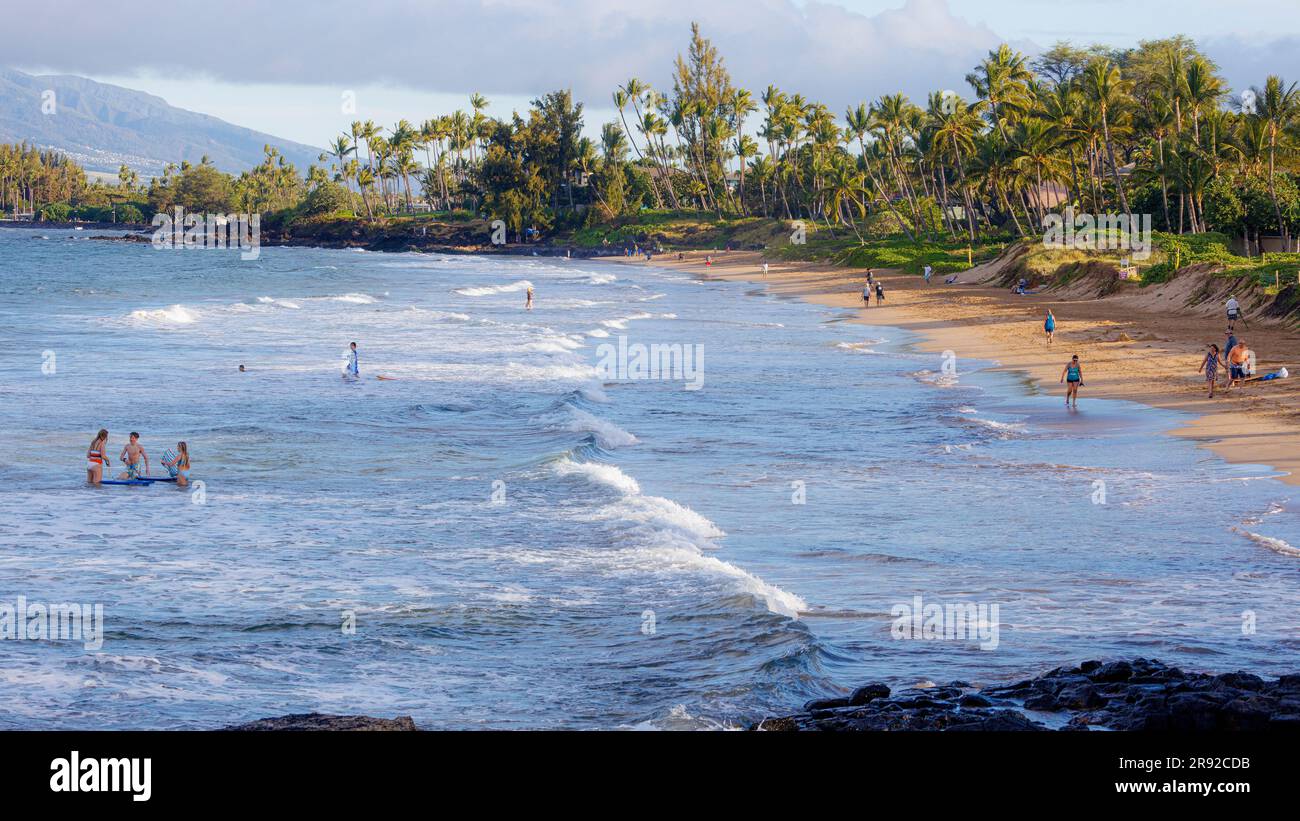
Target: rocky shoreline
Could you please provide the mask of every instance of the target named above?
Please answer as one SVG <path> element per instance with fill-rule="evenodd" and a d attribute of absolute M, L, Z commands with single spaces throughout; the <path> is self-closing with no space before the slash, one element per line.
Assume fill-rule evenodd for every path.
<path fill-rule="evenodd" d="M 1087 661 L 1076 667 L 1063 667 L 1015 684 L 979 689 L 958 680 L 942 686 L 909 689 L 894 693 L 882 683 L 865 684 L 843 697 L 810 701 L 800 713 L 761 720 L 748 729 L 760 731 L 995 731 L 1102 730 L 1164 732 L 1300 732 L 1300 672 L 1271 681 L 1246 672 L 1217 674 L 1189 673 L 1156 660 L 1138 659 L 1112 661 Z M 221 728 L 225 731 L 419 731 L 411 716 L 382 718 L 311 713 L 273 717 Z"/>
<path fill-rule="evenodd" d="M 1185 672 L 1155 660 L 1139 658 L 1128 661 L 1086 661 L 1078 667 L 1064 667 L 1012 685 L 978 689 L 958 680 L 944 686 L 906 689 L 896 694 L 882 683 L 866 684 L 845 697 L 809 701 L 800 713 L 761 721 L 750 729 L 765 731 L 996 731 L 1086 730 L 1094 728 L 1123 731 L 1300 731 L 1300 674 L 1285 675 L 1271 682 L 1245 671 L 1215 675 Z"/>

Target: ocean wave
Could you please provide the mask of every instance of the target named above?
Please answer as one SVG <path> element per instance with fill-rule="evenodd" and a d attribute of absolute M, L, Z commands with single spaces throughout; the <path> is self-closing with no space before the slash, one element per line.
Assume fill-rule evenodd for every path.
<path fill-rule="evenodd" d="M 1239 528 L 1233 527 L 1233 531 L 1266 548 L 1282 555 L 1300 558 L 1300 550 L 1290 544 L 1284 540 L 1259 534 Z"/>
<path fill-rule="evenodd" d="M 259 304 L 269 305 L 273 305 L 290 309 L 300 309 L 300 305 L 292 301 L 263 296 L 261 296 L 256 299 Z"/>
<path fill-rule="evenodd" d="M 553 471 L 562 476 L 580 476 L 594 483 L 614 489 L 626 494 L 640 494 L 640 487 L 636 480 L 624 473 L 615 465 L 592 462 L 576 462 L 566 457 L 553 464 Z"/>
<path fill-rule="evenodd" d="M 197 312 L 182 305 L 176 304 L 164 309 L 148 310 L 143 309 L 132 311 L 129 318 L 134 321 L 152 324 L 185 325 L 192 324 L 198 321 L 200 316 Z"/>
<path fill-rule="evenodd" d="M 377 298 L 363 293 L 348 293 L 346 294 L 326 297 L 327 300 L 356 304 L 374 304 L 379 301 Z"/>
<path fill-rule="evenodd" d="M 636 436 L 623 429 L 616 424 L 575 407 L 570 406 L 569 410 L 572 417 L 567 427 L 570 431 L 592 433 L 602 448 L 610 449 L 633 445 L 639 441 Z"/>
<path fill-rule="evenodd" d="M 506 285 L 484 286 L 478 286 L 456 289 L 455 293 L 465 296 L 476 297 L 523 291 L 534 286 L 527 280 L 520 280 Z"/>

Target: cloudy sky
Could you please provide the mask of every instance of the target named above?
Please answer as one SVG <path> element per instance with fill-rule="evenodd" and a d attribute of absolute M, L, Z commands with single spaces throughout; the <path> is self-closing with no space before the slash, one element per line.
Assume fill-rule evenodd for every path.
<path fill-rule="evenodd" d="M 1029 53 L 1063 39 L 1119 45 L 1181 33 L 1194 37 L 1220 65 L 1234 89 L 1261 83 L 1268 72 L 1300 81 L 1300 15 L 1293 0 L 1096 0 L 1069 4 L 1053 0 L 367 0 L 279 0 L 221 0 L 212 4 L 142 4 L 137 1 L 1 0 L 0 62 L 30 72 L 79 74 L 157 94 L 170 103 L 308 144 L 321 145 L 355 118 L 390 124 L 403 117 L 417 121 L 464 106 L 467 93 L 480 90 L 493 102 L 488 113 L 503 117 L 544 91 L 568 86 L 587 104 L 589 128 L 613 117 L 609 92 L 632 75 L 666 88 L 673 58 L 684 48 L 693 19 L 719 47 L 737 83 L 757 91 L 772 83 L 826 102 L 836 110 L 898 89 L 921 99 L 928 90 L 953 89 L 965 94 L 964 75 L 983 53 L 1004 40 Z M 356 111 L 343 108 L 349 91 Z"/>

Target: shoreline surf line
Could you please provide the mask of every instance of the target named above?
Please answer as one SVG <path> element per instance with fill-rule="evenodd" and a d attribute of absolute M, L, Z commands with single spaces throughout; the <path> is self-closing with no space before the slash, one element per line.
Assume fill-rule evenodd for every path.
<path fill-rule="evenodd" d="M 887 291 L 885 307 L 861 307 L 861 284 L 867 271 L 818 263 L 771 261 L 768 275 L 762 275 L 762 253 L 750 251 L 715 252 L 689 251 L 678 261 L 675 252 L 659 255 L 650 261 L 620 258 L 605 260 L 625 265 L 645 265 L 692 274 L 707 280 L 733 280 L 765 285 L 767 291 L 830 307 L 854 309 L 858 315 L 848 321 L 912 331 L 920 337 L 914 348 L 925 353 L 956 352 L 959 358 L 995 363 L 988 370 L 1025 374 L 1043 393 L 1065 395 L 1057 380 L 1069 356 L 1078 352 L 1085 367 L 1084 410 L 1088 399 L 1123 399 L 1147 406 L 1191 414 L 1186 422 L 1165 433 L 1190 439 L 1230 463 L 1273 467 L 1285 484 L 1300 485 L 1300 412 L 1288 411 L 1288 401 L 1300 408 L 1300 380 L 1287 379 L 1272 396 L 1242 387 L 1206 400 L 1203 379 L 1195 371 L 1208 341 L 1222 342 L 1222 321 L 1200 317 L 1145 312 L 1116 298 L 1085 300 L 1015 296 L 1001 288 L 967 284 L 926 286 L 922 278 L 890 269 L 872 269 Z M 1288 355 L 1300 362 L 1300 346 L 1285 343 L 1299 338 L 1285 328 L 1269 326 L 1242 333 L 1269 361 Z M 1050 348 L 1043 343 L 1041 316 L 1049 306 L 1057 316 L 1055 341 Z M 1133 326 L 1149 329 L 1145 336 L 1122 341 L 1107 338 Z"/>

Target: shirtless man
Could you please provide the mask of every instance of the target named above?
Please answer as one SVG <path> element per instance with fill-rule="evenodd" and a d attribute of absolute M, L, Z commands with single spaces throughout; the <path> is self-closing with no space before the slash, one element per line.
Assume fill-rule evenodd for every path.
<path fill-rule="evenodd" d="M 136 432 L 131 432 L 128 444 L 124 447 L 120 455 L 120 460 L 127 465 L 127 470 L 117 478 L 124 480 L 140 478 L 149 474 L 149 463 L 147 455 L 144 449 L 139 443 L 140 435 Z M 140 469 L 143 462 L 143 471 Z"/>
<path fill-rule="evenodd" d="M 1228 387 L 1246 378 L 1245 370 L 1249 360 L 1249 351 L 1243 339 L 1238 339 L 1228 354 L 1229 374 Z"/>

